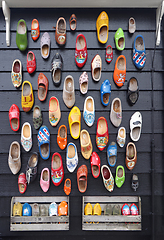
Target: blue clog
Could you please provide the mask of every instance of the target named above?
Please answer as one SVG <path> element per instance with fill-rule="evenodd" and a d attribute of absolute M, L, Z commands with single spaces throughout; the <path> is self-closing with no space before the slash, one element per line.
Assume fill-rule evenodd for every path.
<path fill-rule="evenodd" d="M 22 211 L 23 214 L 21 215 L 26 216 L 32 216 L 32 208 L 28 203 L 24 203 Z"/>
<path fill-rule="evenodd" d="M 50 134 L 49 129 L 45 126 L 41 126 L 43 127 L 39 127 L 41 128 L 39 129 L 37 138 L 38 138 L 39 151 L 40 155 L 43 158 L 41 159 L 47 160 L 49 158 L 50 154 Z"/>
<path fill-rule="evenodd" d="M 133 62 L 135 66 L 139 69 L 142 69 L 144 67 L 146 60 L 146 55 L 145 44 L 144 39 L 142 35 L 138 35 L 138 37 L 137 35 L 134 41 L 133 54 Z"/>
<path fill-rule="evenodd" d="M 116 163 L 117 159 L 117 146 L 115 142 L 111 142 L 107 149 L 107 154 L 108 164 L 112 167 L 114 167 Z"/>
<path fill-rule="evenodd" d="M 101 101 L 104 106 L 107 106 L 109 104 L 110 100 L 111 89 L 111 85 L 108 79 L 106 79 L 102 84 L 100 89 L 101 95 Z"/>

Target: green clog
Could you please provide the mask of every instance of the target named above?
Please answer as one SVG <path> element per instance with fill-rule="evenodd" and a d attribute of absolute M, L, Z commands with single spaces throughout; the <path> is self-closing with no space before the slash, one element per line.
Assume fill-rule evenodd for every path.
<path fill-rule="evenodd" d="M 120 28 L 116 31 L 115 36 L 115 42 L 117 50 L 121 51 L 124 50 L 125 46 L 125 40 L 124 33 L 122 29 L 123 28 Z"/>
<path fill-rule="evenodd" d="M 26 22 L 22 19 L 20 19 L 17 25 L 16 40 L 17 47 L 18 47 L 20 51 L 25 51 L 27 47 L 28 43 L 27 36 L 27 29 Z"/>
<path fill-rule="evenodd" d="M 118 167 L 117 165 L 115 180 L 115 182 L 118 188 L 119 187 L 120 188 L 123 184 L 125 180 L 125 171 L 123 166 L 119 165 Z"/>

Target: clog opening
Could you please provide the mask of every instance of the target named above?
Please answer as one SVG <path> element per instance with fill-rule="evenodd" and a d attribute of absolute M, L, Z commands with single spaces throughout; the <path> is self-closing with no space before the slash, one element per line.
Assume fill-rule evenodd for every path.
<path fill-rule="evenodd" d="M 71 186 L 70 180 L 67 179 L 66 183 L 66 187 L 70 188 Z"/>
<path fill-rule="evenodd" d="M 121 57 L 118 59 L 117 66 L 118 69 L 124 71 L 122 70 L 126 70 L 125 61 L 126 60 L 122 57 Z"/>
<path fill-rule="evenodd" d="M 69 77 L 68 77 L 65 82 L 66 91 L 71 92 L 73 91 L 73 79 Z M 70 97 L 71 99 L 72 95 L 70 95 Z M 70 99 L 69 99 L 69 100 L 70 100 Z"/>
<path fill-rule="evenodd" d="M 45 169 L 43 172 L 43 179 L 44 181 L 48 181 L 48 177 L 49 175 L 47 170 Z"/>
<path fill-rule="evenodd" d="M 135 23 L 134 18 L 130 18 L 129 22 L 130 22 L 131 25 L 134 25 Z"/>
<path fill-rule="evenodd" d="M 33 117 L 35 118 L 39 118 L 41 114 L 39 107 L 35 107 L 34 110 Z"/>
<path fill-rule="evenodd" d="M 79 134 L 80 124 L 78 122 L 74 122 L 71 126 L 71 130 L 72 134 L 73 137 L 77 138 Z"/>
<path fill-rule="evenodd" d="M 24 22 L 23 21 L 19 23 L 18 28 L 17 30 L 19 34 L 23 34 L 22 35 L 26 33 L 26 26 Z"/>
<path fill-rule="evenodd" d="M 123 169 L 121 168 L 119 168 L 117 174 L 117 175 L 119 178 L 123 177 Z"/>
<path fill-rule="evenodd" d="M 38 87 L 38 92 L 39 98 L 42 102 L 45 98 L 46 94 L 46 88 L 44 84 L 40 83 Z"/>
<path fill-rule="evenodd" d="M 102 42 L 106 41 L 107 37 L 107 32 L 108 34 L 107 30 L 107 26 L 103 26 L 103 28 L 102 26 L 99 33 L 100 39 Z"/>
<path fill-rule="evenodd" d="M 134 129 L 133 127 L 132 133 L 133 139 L 136 140 L 138 139 L 140 132 L 140 127 L 135 127 Z"/>
<path fill-rule="evenodd" d="M 23 130 L 23 135 L 25 138 L 29 138 L 30 136 L 30 126 L 28 125 L 24 125 Z"/>
<path fill-rule="evenodd" d="M 117 100 L 115 100 L 113 106 L 113 110 L 118 113 L 122 112 L 121 111 L 120 102 L 117 98 Z"/>
<path fill-rule="evenodd" d="M 34 60 L 34 57 L 32 53 L 28 53 L 28 61 L 30 61 Z"/>
<path fill-rule="evenodd" d="M 41 145 L 41 155 L 45 158 L 47 158 L 49 154 L 49 144 L 47 143 L 45 143 Z"/>
<path fill-rule="evenodd" d="M 132 160 L 135 156 L 135 150 L 133 144 L 129 144 L 127 152 L 127 155 L 128 159 Z"/>
<path fill-rule="evenodd" d="M 29 167 L 33 167 L 32 168 L 36 166 L 38 161 L 38 158 L 36 154 L 35 153 L 33 154 L 32 155 L 29 160 L 29 164 L 28 162 Z"/>
<path fill-rule="evenodd" d="M 140 51 L 143 51 L 144 50 L 144 46 L 143 39 L 142 37 L 138 37 L 136 40 L 135 44 L 135 48 Z"/>
<path fill-rule="evenodd" d="M 58 102 L 56 98 L 52 98 L 50 101 L 50 110 L 49 108 L 50 112 L 56 112 L 58 108 Z"/>
<path fill-rule="evenodd" d="M 37 29 L 38 27 L 38 21 L 37 20 L 33 20 L 32 23 L 32 29 Z"/>
<path fill-rule="evenodd" d="M 80 50 L 84 48 L 85 46 L 85 41 L 83 37 L 81 36 L 79 36 L 77 40 L 77 50 Z"/>
<path fill-rule="evenodd" d="M 60 130 L 59 134 L 61 138 L 66 138 L 66 131 L 65 127 L 61 127 Z"/>
<path fill-rule="evenodd" d="M 29 96 L 31 92 L 31 89 L 29 83 L 26 82 L 23 87 L 23 96 Z"/>
<path fill-rule="evenodd" d="M 129 81 L 129 90 L 132 91 L 137 91 L 138 87 L 137 80 L 135 78 L 131 78 Z"/>
<path fill-rule="evenodd" d="M 79 187 L 80 191 L 83 191 L 81 192 L 85 191 L 86 187 L 86 177 L 85 176 L 81 176 L 79 179 Z"/>
<path fill-rule="evenodd" d="M 48 56 L 49 52 L 49 47 L 46 43 L 44 46 L 43 44 L 41 51 L 42 51 L 42 55 L 46 58 Z"/>
<path fill-rule="evenodd" d="M 87 99 L 86 103 L 86 107 L 87 111 L 91 111 L 90 112 L 94 110 L 93 107 L 93 101 L 90 97 L 89 99 Z"/>
<path fill-rule="evenodd" d="M 24 184 L 20 183 L 19 184 L 19 189 L 20 193 L 23 193 L 25 189 L 25 188 Z"/>
<path fill-rule="evenodd" d="M 18 73 L 20 72 L 20 65 L 19 61 L 15 61 L 13 68 L 13 72 Z"/>
<path fill-rule="evenodd" d="M 61 78 L 61 69 L 57 68 L 59 69 L 57 69 L 54 71 L 53 72 L 53 80 L 55 83 L 59 83 Z"/>
<path fill-rule="evenodd" d="M 81 145 L 84 146 L 88 145 L 89 143 L 89 135 L 86 131 L 82 131 L 81 134 Z"/>
<path fill-rule="evenodd" d="M 72 20 L 70 24 L 70 26 L 71 30 L 75 30 L 76 28 L 76 21 L 74 20 Z"/>
<path fill-rule="evenodd" d="M 58 27 L 59 33 L 65 33 L 66 29 L 66 25 L 64 19 L 60 19 L 58 23 Z"/>
<path fill-rule="evenodd" d="M 61 167 L 61 161 L 59 156 L 58 155 L 54 155 L 53 159 L 52 168 L 55 169 L 59 169 L 57 168 Z"/>
<path fill-rule="evenodd" d="M 93 175 L 97 177 L 99 174 L 99 169 L 97 165 L 93 165 L 92 168 Z"/>
<path fill-rule="evenodd" d="M 121 47 L 121 50 L 124 46 L 124 38 L 122 37 L 118 40 L 118 45 L 120 49 Z"/>
<path fill-rule="evenodd" d="M 101 72 L 100 67 L 96 67 L 95 69 L 94 67 L 94 71 L 93 74 L 95 79 L 98 80 L 99 80 Z"/>
<path fill-rule="evenodd" d="M 100 135 L 102 135 L 106 133 L 107 129 L 107 127 L 105 119 L 100 119 L 98 123 L 98 130 L 97 130 Z"/>
<path fill-rule="evenodd" d="M 125 129 L 124 128 L 120 128 L 119 131 L 119 135 L 121 138 L 125 138 Z"/>
<path fill-rule="evenodd" d="M 109 170 L 105 167 L 103 169 L 103 175 L 106 181 L 107 180 L 110 178 L 110 174 Z"/>
<path fill-rule="evenodd" d="M 75 156 L 75 149 L 73 145 L 69 145 L 68 148 L 68 158 L 74 158 Z"/>
<path fill-rule="evenodd" d="M 18 119 L 17 118 L 13 118 L 12 120 L 11 118 L 11 124 L 13 129 L 16 130 L 18 127 Z"/>
<path fill-rule="evenodd" d="M 106 54 L 111 54 L 112 53 L 112 49 L 109 45 L 106 52 L 108 53 Z"/>
<path fill-rule="evenodd" d="M 15 142 L 12 146 L 11 151 L 11 156 L 13 159 L 13 160 L 18 158 L 19 156 L 19 148 L 17 144 Z"/>
<path fill-rule="evenodd" d="M 112 166 L 115 165 L 116 161 L 116 156 L 112 156 L 110 157 L 109 158 L 109 162 Z"/>
<path fill-rule="evenodd" d="M 81 85 L 81 90 L 83 94 L 86 93 L 86 92 L 88 88 L 88 82 L 83 82 Z"/>
<path fill-rule="evenodd" d="M 110 94 L 109 93 L 105 93 L 103 96 L 103 102 L 106 104 L 110 103 L 109 102 L 109 98 Z"/>

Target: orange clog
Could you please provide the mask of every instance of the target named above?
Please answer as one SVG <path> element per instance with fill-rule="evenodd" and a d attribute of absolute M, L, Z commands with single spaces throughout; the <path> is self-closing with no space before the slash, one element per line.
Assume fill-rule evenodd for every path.
<path fill-rule="evenodd" d="M 69 195 L 71 191 L 71 181 L 68 177 L 65 181 L 64 186 L 64 192 L 67 194 L 65 195 Z"/>
<path fill-rule="evenodd" d="M 120 55 L 117 59 L 115 65 L 115 67 L 113 77 L 114 81 L 118 87 L 124 86 L 123 85 L 125 81 L 126 75 L 126 59 L 124 55 Z"/>
<path fill-rule="evenodd" d="M 31 28 L 31 36 L 34 41 L 35 41 L 39 38 L 40 34 L 39 23 L 37 19 L 33 19 L 32 21 Z"/>
<path fill-rule="evenodd" d="M 87 187 L 87 180 L 88 170 L 86 165 L 82 165 L 82 166 L 78 168 L 77 173 L 77 180 L 78 190 L 82 193 L 84 193 L 86 191 Z"/>
<path fill-rule="evenodd" d="M 64 150 L 67 144 L 67 129 L 65 125 L 61 125 L 58 130 L 57 141 L 57 143 L 61 150 L 62 149 L 63 151 L 63 148 Z"/>

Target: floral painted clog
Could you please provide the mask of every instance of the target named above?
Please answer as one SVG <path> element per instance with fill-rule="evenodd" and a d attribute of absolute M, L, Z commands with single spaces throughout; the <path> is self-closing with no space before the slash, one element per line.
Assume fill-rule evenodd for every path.
<path fill-rule="evenodd" d="M 120 28 L 116 31 L 115 36 L 115 42 L 117 50 L 121 51 L 124 50 L 125 46 L 125 40 L 124 33 L 122 29 L 123 28 Z"/>
<path fill-rule="evenodd" d="M 108 125 L 106 119 L 104 117 L 100 117 L 97 122 L 97 126 L 96 139 L 96 144 L 99 150 L 102 151 L 104 150 L 108 142 L 109 136 L 108 129 Z"/>
<path fill-rule="evenodd" d="M 123 166 L 122 165 L 118 165 L 120 166 L 117 166 L 116 171 L 115 182 L 118 188 L 120 188 L 123 184 L 125 181 L 125 171 Z"/>
<path fill-rule="evenodd" d="M 21 19 L 20 19 L 17 25 L 16 37 L 16 41 L 17 47 L 18 47 L 20 51 L 25 51 L 27 47 L 28 43 L 27 36 L 27 28 L 25 20 Z"/>
<path fill-rule="evenodd" d="M 18 179 L 18 188 L 20 193 L 23 194 L 26 190 L 27 186 L 27 182 L 26 177 L 24 173 L 20 173 Z"/>
<path fill-rule="evenodd" d="M 108 79 L 106 79 L 101 85 L 100 91 L 101 95 L 101 103 L 105 106 L 107 106 L 109 104 L 110 100 L 111 89 L 111 85 Z"/>
<path fill-rule="evenodd" d="M 34 102 L 34 98 L 32 86 L 30 82 L 28 81 L 24 81 L 22 87 L 21 103 L 22 107 L 25 112 L 29 112 L 33 106 Z"/>
<path fill-rule="evenodd" d="M 95 110 L 94 99 L 90 96 L 88 96 L 85 100 L 84 104 L 83 117 L 86 124 L 90 127 L 92 126 L 95 120 Z"/>
<path fill-rule="evenodd" d="M 36 61 L 34 53 L 31 51 L 29 51 L 27 55 L 27 63 L 26 67 L 27 65 L 27 70 L 29 74 L 32 74 L 36 69 Z"/>
<path fill-rule="evenodd" d="M 57 141 L 57 143 L 61 150 L 62 149 L 63 151 L 63 148 L 64 150 L 67 144 L 67 129 L 65 125 L 61 125 L 58 130 Z"/>
<path fill-rule="evenodd" d="M 69 114 L 68 118 L 70 133 L 72 137 L 72 138 L 77 139 L 79 138 L 81 129 L 81 113 L 78 107 L 74 106 L 76 107 L 73 107 Z"/>
<path fill-rule="evenodd" d="M 31 25 L 31 36 L 34 41 L 35 41 L 39 38 L 40 34 L 39 23 L 37 19 L 33 19 Z"/>
<path fill-rule="evenodd" d="M 32 132 L 31 125 L 27 122 L 25 122 L 22 127 L 21 134 L 21 143 L 25 151 L 28 151 L 26 152 L 30 151 L 31 147 L 32 149 Z"/>
<path fill-rule="evenodd" d="M 83 72 L 80 76 L 79 81 L 80 88 L 80 92 L 83 94 L 86 94 L 88 90 L 88 76 L 87 72 Z"/>
<path fill-rule="evenodd" d="M 64 175 L 64 171 L 62 159 L 60 154 L 56 152 L 56 153 L 53 154 L 51 164 L 51 177 L 52 181 L 55 186 L 59 186 L 62 181 L 63 181 Z"/>
<path fill-rule="evenodd" d="M 84 66 L 87 60 L 88 54 L 87 49 L 87 45 L 85 37 L 83 34 L 79 34 L 76 39 L 76 43 L 75 58 L 75 62 L 78 67 L 81 68 Z"/>
<path fill-rule="evenodd" d="M 100 158 L 96 152 L 92 152 L 92 154 L 90 160 L 92 174 L 94 178 L 98 178 L 100 174 L 100 165 L 101 163 Z"/>
<path fill-rule="evenodd" d="M 138 37 L 137 35 L 134 41 L 133 52 L 133 62 L 135 66 L 139 69 L 141 69 L 145 66 L 146 60 L 146 55 L 145 44 L 144 39 L 142 35 L 138 35 Z"/>
<path fill-rule="evenodd" d="M 45 192 L 47 192 L 50 186 L 50 173 L 48 168 L 46 168 L 42 169 L 42 170 L 40 178 L 40 183 L 41 189 Z"/>
<path fill-rule="evenodd" d="M 124 85 L 126 77 L 126 59 L 124 55 L 120 55 L 117 59 L 115 65 L 114 73 L 113 74 L 113 78 L 115 83 L 118 87 L 122 87 Z"/>
<path fill-rule="evenodd" d="M 76 168 L 78 164 L 78 157 L 76 145 L 74 143 L 70 142 L 67 146 L 66 159 L 66 163 L 68 171 L 72 173 Z"/>
<path fill-rule="evenodd" d="M 16 104 L 12 104 L 12 105 L 9 110 L 9 118 L 11 129 L 14 131 L 18 131 L 20 126 L 20 118 L 19 120 L 20 116 L 20 111 L 17 105 Z"/>
<path fill-rule="evenodd" d="M 100 43 L 105 44 L 107 42 L 108 38 L 109 22 L 109 18 L 106 12 L 104 11 L 102 11 L 98 17 L 96 23 L 97 34 L 98 40 Z"/>
<path fill-rule="evenodd" d="M 33 124 L 35 129 L 39 129 L 41 127 L 42 123 L 42 115 L 40 107 L 37 105 L 35 105 L 33 109 Z"/>
<path fill-rule="evenodd" d="M 64 191 L 66 195 L 69 195 L 71 192 L 71 181 L 68 177 L 65 181 L 64 186 Z"/>
<path fill-rule="evenodd" d="M 112 167 L 114 167 L 116 165 L 117 157 L 117 146 L 115 142 L 111 142 L 107 149 L 107 156 L 108 164 Z"/>
<path fill-rule="evenodd" d="M 42 126 L 41 128 L 40 126 L 40 130 L 39 128 L 37 139 L 38 137 L 38 142 L 40 157 L 41 155 L 42 159 L 47 160 L 49 158 L 50 154 L 50 134 L 49 130 L 46 126 Z"/>
<path fill-rule="evenodd" d="M 113 50 L 111 45 L 108 45 L 106 48 L 106 53 L 105 58 L 107 63 L 110 63 L 113 59 Z"/>
<path fill-rule="evenodd" d="M 109 191 L 112 192 L 114 188 L 114 179 L 112 174 L 108 166 L 107 165 L 103 165 L 101 168 L 101 172 L 105 188 Z"/>
<path fill-rule="evenodd" d="M 92 77 L 95 82 L 96 80 L 96 82 L 100 80 L 101 76 L 102 63 L 102 59 L 101 59 L 100 55 L 96 54 L 98 55 L 95 55 L 93 59 L 92 58 L 91 67 Z"/>
<path fill-rule="evenodd" d="M 85 159 L 89 159 L 92 153 L 92 148 L 93 150 L 91 139 L 89 134 L 87 130 L 83 129 L 80 134 L 80 139 L 81 151 L 82 155 Z"/>
<path fill-rule="evenodd" d="M 120 127 L 118 131 L 117 140 L 117 142 L 120 147 L 124 147 L 126 139 L 126 129 L 124 127 Z"/>
<path fill-rule="evenodd" d="M 52 126 L 56 126 L 60 120 L 61 116 L 61 114 L 59 102 L 57 98 L 55 97 L 51 97 L 49 101 L 49 121 Z"/>
<path fill-rule="evenodd" d="M 16 88 L 20 87 L 21 83 L 22 85 L 22 65 L 20 60 L 19 59 L 15 59 L 13 62 L 12 67 L 11 76 L 11 80 L 15 88 L 16 86 Z"/>

